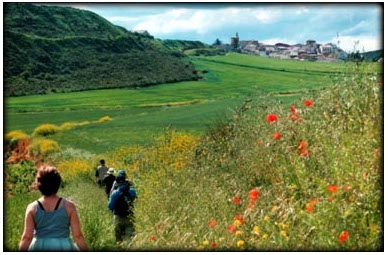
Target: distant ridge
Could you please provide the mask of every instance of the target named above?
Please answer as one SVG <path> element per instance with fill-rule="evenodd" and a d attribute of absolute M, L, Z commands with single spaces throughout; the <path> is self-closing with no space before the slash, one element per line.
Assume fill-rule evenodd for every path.
<path fill-rule="evenodd" d="M 89 90 L 93 89 L 142 87 L 156 84 L 199 79 L 194 67 L 183 54 L 179 44 L 172 49 L 163 41 L 154 39 L 152 35 L 134 32 L 130 32 L 123 28 L 112 24 L 103 18 L 92 12 L 68 7 L 58 7 L 32 4 L 28 3 L 5 3 L 4 8 L 4 96 L 15 96 Z M 204 47 L 203 43 L 193 42 L 194 47 Z"/>
<path fill-rule="evenodd" d="M 384 54 L 383 50 L 375 50 L 377 51 L 372 51 L 361 53 L 361 54 L 364 58 L 365 61 L 374 62 L 378 61 L 384 58 Z"/>

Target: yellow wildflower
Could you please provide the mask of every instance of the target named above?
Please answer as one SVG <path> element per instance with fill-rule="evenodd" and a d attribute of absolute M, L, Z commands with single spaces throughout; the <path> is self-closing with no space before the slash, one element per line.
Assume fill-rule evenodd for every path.
<path fill-rule="evenodd" d="M 199 250 L 203 250 L 204 248 L 205 247 L 201 245 L 196 248 Z"/>
<path fill-rule="evenodd" d="M 372 225 L 368 228 L 373 232 L 377 232 L 379 229 L 380 228 L 376 225 Z"/>
<path fill-rule="evenodd" d="M 277 210 L 278 208 L 276 205 L 272 207 L 271 211 L 273 212 Z"/>
<path fill-rule="evenodd" d="M 243 223 L 239 220 L 235 220 L 233 224 L 235 226 L 241 226 L 242 224 Z"/>
<path fill-rule="evenodd" d="M 267 215 L 265 215 L 264 220 L 265 221 L 269 221 L 270 219 L 271 218 Z"/>
<path fill-rule="evenodd" d="M 288 242 L 289 238 L 287 235 L 287 232 L 283 230 L 281 232 L 280 230 L 280 235 L 282 235 Z"/>
<path fill-rule="evenodd" d="M 286 187 L 289 188 L 287 189 L 293 190 L 297 188 L 297 186 L 295 185 L 290 185 Z"/>
<path fill-rule="evenodd" d="M 289 225 L 288 223 L 282 223 L 282 222 L 278 224 L 280 228 L 281 227 L 282 229 L 286 229 L 290 226 Z"/>
<path fill-rule="evenodd" d="M 269 237 L 268 234 L 264 234 L 262 237 L 263 239 L 267 239 Z"/>
<path fill-rule="evenodd" d="M 259 235 L 260 229 L 258 226 L 255 226 L 253 229 L 252 233 L 258 235 Z"/>
<path fill-rule="evenodd" d="M 240 241 L 237 241 L 237 247 L 241 247 L 246 243 L 242 240 L 238 240 Z"/>
<path fill-rule="evenodd" d="M 206 239 L 203 243 L 203 245 L 207 246 L 208 244 L 209 246 L 209 241 L 207 240 Z"/>
<path fill-rule="evenodd" d="M 244 233 L 240 230 L 237 230 L 235 233 L 235 235 L 242 235 Z"/>

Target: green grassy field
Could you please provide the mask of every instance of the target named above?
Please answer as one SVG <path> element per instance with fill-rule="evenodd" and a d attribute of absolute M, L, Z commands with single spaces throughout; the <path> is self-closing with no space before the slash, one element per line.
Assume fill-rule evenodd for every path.
<path fill-rule="evenodd" d="M 270 94 L 285 104 L 294 100 L 309 91 L 328 86 L 333 83 L 332 80 L 339 77 L 338 72 L 346 70 L 346 65 L 342 63 L 333 64 L 274 60 L 250 55 L 230 54 L 226 56 L 206 57 L 192 57 L 193 62 L 199 70 L 206 70 L 203 80 L 195 82 L 183 82 L 138 89 L 124 89 L 100 90 L 72 93 L 5 98 L 5 127 L 7 132 L 14 130 L 20 130 L 29 134 L 40 124 L 49 123 L 60 125 L 66 122 L 94 121 L 104 116 L 109 116 L 114 119 L 110 122 L 87 125 L 58 134 L 52 138 L 56 140 L 62 145 L 79 148 L 94 152 L 101 152 L 127 144 L 149 144 L 154 136 L 162 133 L 167 126 L 201 135 L 215 119 L 227 117 L 231 110 L 242 102 L 245 98 L 253 96 L 258 93 Z M 266 67 L 261 69 L 255 67 Z"/>
<path fill-rule="evenodd" d="M 382 126 L 383 84 L 379 72 L 369 75 L 382 67 L 374 65 L 348 66 L 341 64 L 330 65 L 314 63 L 279 61 L 244 55 L 232 54 L 224 57 L 193 58 L 197 68 L 208 71 L 203 81 L 172 84 L 136 90 L 106 90 L 77 93 L 14 98 L 6 98 L 6 123 L 9 130 L 19 129 L 30 134 L 39 124 L 91 121 L 87 124 L 62 131 L 48 137 L 59 142 L 63 149 L 44 158 L 58 168 L 65 182 L 58 194 L 75 202 L 80 216 L 81 226 L 90 249 L 94 251 L 381 251 L 383 247 L 383 209 Z M 126 170 L 138 193 L 138 198 L 135 203 L 136 235 L 120 244 L 114 242 L 111 213 L 108 209 L 104 192 L 93 183 L 94 168 L 100 158 L 106 158 L 109 167 Z M 16 251 L 23 229 L 23 217 L 27 204 L 39 197 L 39 192 L 26 192 L 26 183 L 31 182 L 35 168 L 33 162 L 29 164 L 5 164 L 4 245 L 6 251 Z M 305 70 L 315 68 L 313 73 L 289 72 L 275 69 Z M 271 70 L 250 67 L 256 65 L 264 66 L 276 65 Z M 97 122 L 102 116 L 110 116 L 113 120 Z M 276 115 L 276 120 L 268 121 L 268 115 Z M 331 78 L 323 73 L 333 71 Z M 338 75 L 339 70 L 348 74 Z M 174 128 L 165 130 L 170 125 Z"/>

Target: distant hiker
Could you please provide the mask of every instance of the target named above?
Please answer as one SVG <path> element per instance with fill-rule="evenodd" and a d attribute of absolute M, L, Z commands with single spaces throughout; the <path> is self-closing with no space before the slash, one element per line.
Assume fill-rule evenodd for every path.
<path fill-rule="evenodd" d="M 109 198 L 112 187 L 114 182 L 116 178 L 116 176 L 114 174 L 114 170 L 113 168 L 109 168 L 109 169 L 106 176 L 104 178 L 102 182 L 103 185 L 105 185 L 105 191 L 107 195 L 108 199 Z"/>
<path fill-rule="evenodd" d="M 24 229 L 19 246 L 19 251 L 87 251 L 88 249 L 86 242 L 81 230 L 80 223 L 75 204 L 69 200 L 58 197 L 57 194 L 62 180 L 60 175 L 56 168 L 49 166 L 42 166 L 38 171 L 36 179 L 36 183 L 39 190 L 43 196 L 36 201 L 29 204 L 26 210 L 25 218 Z M 76 246 L 70 238 L 70 231 L 70 227 Z"/>
<path fill-rule="evenodd" d="M 126 181 L 125 176 L 121 171 L 116 178 L 116 187 L 112 192 L 108 204 L 108 208 L 113 212 L 113 216 L 116 242 L 121 242 L 126 234 L 127 233 L 131 238 L 134 234 L 134 224 L 133 201 L 137 198 L 135 189 L 133 187 L 133 183 Z"/>
<path fill-rule="evenodd" d="M 105 160 L 103 159 L 100 160 L 100 164 L 96 169 L 95 174 L 97 185 L 98 183 L 100 187 L 102 187 L 102 183 L 103 179 L 105 176 L 108 170 L 108 168 L 109 167 L 105 166 Z"/>

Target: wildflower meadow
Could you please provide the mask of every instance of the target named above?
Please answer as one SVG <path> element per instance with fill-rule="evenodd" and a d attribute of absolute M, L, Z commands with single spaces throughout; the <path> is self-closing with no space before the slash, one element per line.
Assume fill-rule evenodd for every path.
<path fill-rule="evenodd" d="M 196 135 L 167 128 L 162 136 L 155 137 L 151 146 L 125 146 L 98 155 L 56 147 L 44 157 L 45 162 L 55 164 L 63 175 L 65 182 L 59 194 L 74 201 L 78 208 L 83 231 L 89 245 L 95 251 L 381 251 L 383 247 L 382 108 L 382 79 L 364 64 L 351 69 L 351 75 L 344 74 L 343 78 L 326 87 L 307 92 L 298 99 L 286 105 L 263 93 L 258 92 L 249 96 L 235 109 L 229 119 L 221 119 L 208 129 L 205 135 Z M 125 169 L 134 183 L 138 196 L 134 206 L 136 234 L 131 240 L 127 239 L 119 244 L 115 244 L 112 224 L 112 216 L 108 209 L 104 190 L 97 187 L 93 182 L 94 169 L 100 158 L 105 158 L 108 165 L 116 169 Z M 25 207 L 27 203 L 40 196 L 38 192 L 18 189 L 15 169 L 26 173 L 23 178 L 31 179 L 31 165 L 20 165 L 6 166 L 6 177 L 10 194 L 5 201 L 6 212 L 4 245 L 10 250 L 16 250 L 22 232 Z M 40 132 L 36 132 L 31 136 L 14 131 L 15 137 L 30 138 Z M 97 124 L 112 120 L 106 117 L 100 119 Z M 66 127 L 77 128 L 75 124 L 67 124 Z"/>

